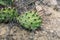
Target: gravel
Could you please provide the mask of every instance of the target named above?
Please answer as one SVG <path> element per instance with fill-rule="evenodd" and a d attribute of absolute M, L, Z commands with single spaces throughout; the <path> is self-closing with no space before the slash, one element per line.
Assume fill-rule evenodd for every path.
<path fill-rule="evenodd" d="M 32 10 L 34 8 L 35 5 L 36 9 L 38 13 L 42 18 L 43 19 L 43 22 L 41 28 L 38 28 L 36 31 L 32 31 L 31 33 L 30 31 L 26 30 L 25 29 L 21 28 L 21 26 L 18 26 L 17 24 L 10 23 L 10 24 L 4 24 L 4 23 L 2 23 L 0 24 L 0 40 L 60 40 L 60 11 L 54 10 L 54 7 L 55 9 L 60 9 L 56 7 L 55 6 L 58 6 L 59 7 L 59 4 L 54 6 L 52 5 L 50 5 L 50 1 L 47 1 L 47 0 L 41 0 L 42 1 L 42 3 L 38 1 L 39 3 L 35 2 L 34 6 L 33 5 L 29 6 L 30 7 L 32 6 Z M 28 6 L 22 7 L 24 12 L 25 11 L 24 9 L 26 7 L 27 8 Z M 21 11 L 20 10 L 22 10 L 21 8 L 19 8 L 20 6 L 18 6 L 18 9 L 20 9 L 19 11 L 20 11 L 21 14 Z M 46 3 L 49 4 L 50 6 L 46 5 Z M 40 5 L 39 3 L 41 3 Z M 27 11 L 27 9 L 26 10 Z M 58 0 L 57 0 L 58 1 Z M 44 4 L 43 4 L 44 3 Z M 18 5 L 19 5 L 19 4 Z M 28 4 L 27 4 L 28 5 Z M 12 25 L 13 24 L 13 25 Z M 10 28 L 11 27 L 11 28 Z"/>

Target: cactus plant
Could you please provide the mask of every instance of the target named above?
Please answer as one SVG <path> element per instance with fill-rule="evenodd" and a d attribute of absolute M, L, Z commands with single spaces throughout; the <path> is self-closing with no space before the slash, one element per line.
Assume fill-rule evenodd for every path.
<path fill-rule="evenodd" d="M 17 16 L 18 16 L 17 10 L 14 9 L 16 8 L 2 8 L 0 11 L 0 22 L 4 22 L 11 21 Z"/>
<path fill-rule="evenodd" d="M 20 25 L 21 25 L 25 28 L 31 30 L 35 30 L 39 27 L 40 27 L 42 23 L 42 19 L 41 18 L 37 13 L 38 12 L 32 11 L 27 11 L 29 12 L 24 12 L 26 13 L 22 14 L 18 17 L 17 18 L 18 22 L 19 20 Z"/>

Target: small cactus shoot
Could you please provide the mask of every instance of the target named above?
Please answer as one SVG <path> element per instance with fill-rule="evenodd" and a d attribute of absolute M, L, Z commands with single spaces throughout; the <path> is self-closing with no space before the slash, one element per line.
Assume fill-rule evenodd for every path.
<path fill-rule="evenodd" d="M 21 25 L 25 28 L 30 30 L 34 30 L 41 26 L 42 22 L 42 21 L 41 17 L 36 13 L 38 12 L 32 11 L 27 11 L 29 12 L 24 12 L 26 13 L 22 14 L 18 17 L 17 18 L 18 22 L 19 20 L 20 25 Z"/>

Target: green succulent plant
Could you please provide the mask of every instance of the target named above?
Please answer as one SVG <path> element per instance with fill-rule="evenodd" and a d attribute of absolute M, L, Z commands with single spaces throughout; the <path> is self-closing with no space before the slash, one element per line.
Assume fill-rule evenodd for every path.
<path fill-rule="evenodd" d="M 17 10 L 14 8 L 2 8 L 0 11 L 0 22 L 4 22 L 11 21 L 16 17 L 18 16 Z"/>
<path fill-rule="evenodd" d="M 17 18 L 18 22 L 19 20 L 20 25 L 21 25 L 25 28 L 30 30 L 34 30 L 41 26 L 42 22 L 42 21 L 41 17 L 37 14 L 37 12 L 32 11 L 27 11 L 29 12 L 25 12 L 24 14 L 22 14 L 18 17 Z"/>

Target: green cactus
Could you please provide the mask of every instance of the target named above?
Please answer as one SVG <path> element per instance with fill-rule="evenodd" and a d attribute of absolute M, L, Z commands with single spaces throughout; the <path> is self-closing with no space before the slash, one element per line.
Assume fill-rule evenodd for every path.
<path fill-rule="evenodd" d="M 0 22 L 4 22 L 11 21 L 17 16 L 18 16 L 17 10 L 14 9 L 16 8 L 2 8 L 0 11 Z"/>
<path fill-rule="evenodd" d="M 20 15 L 17 19 L 21 25 L 25 28 L 29 29 L 30 30 L 34 30 L 41 26 L 42 22 L 42 21 L 41 17 L 37 14 L 38 13 L 33 11 L 29 11 L 25 13 Z"/>

